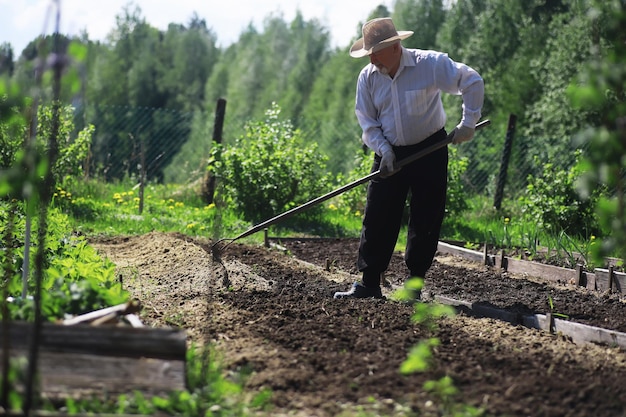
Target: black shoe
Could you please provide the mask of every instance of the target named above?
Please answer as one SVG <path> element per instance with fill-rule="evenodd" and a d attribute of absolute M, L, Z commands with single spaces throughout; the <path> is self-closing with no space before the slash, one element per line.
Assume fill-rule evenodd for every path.
<path fill-rule="evenodd" d="M 372 288 L 366 287 L 359 282 L 355 282 L 352 286 L 349 291 L 343 292 L 335 292 L 333 299 L 354 298 L 375 298 L 380 299 L 384 298 L 380 287 Z"/>

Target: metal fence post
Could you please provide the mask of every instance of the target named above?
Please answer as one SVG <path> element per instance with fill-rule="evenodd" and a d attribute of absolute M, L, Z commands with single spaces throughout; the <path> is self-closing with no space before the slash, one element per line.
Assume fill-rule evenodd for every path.
<path fill-rule="evenodd" d="M 515 130 L 516 122 L 516 115 L 510 114 L 505 141 L 501 161 L 500 167 L 494 199 L 494 206 L 497 211 L 501 208 L 504 188 L 506 181 L 507 173 Z"/>

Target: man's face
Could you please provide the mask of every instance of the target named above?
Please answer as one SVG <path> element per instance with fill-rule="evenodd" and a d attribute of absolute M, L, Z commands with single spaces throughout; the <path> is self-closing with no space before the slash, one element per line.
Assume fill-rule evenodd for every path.
<path fill-rule="evenodd" d="M 393 45 L 377 51 L 370 54 L 370 62 L 378 68 L 381 73 L 386 74 L 393 70 L 397 68 L 399 56 L 397 55 L 398 44 L 393 44 Z"/>

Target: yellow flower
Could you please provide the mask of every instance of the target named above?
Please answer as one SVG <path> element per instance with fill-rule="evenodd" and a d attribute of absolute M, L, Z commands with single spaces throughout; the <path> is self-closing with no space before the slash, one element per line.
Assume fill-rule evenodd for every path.
<path fill-rule="evenodd" d="M 139 202 L 140 200 L 140 198 L 139 197 L 135 197 L 133 200 L 136 202 Z"/>
<path fill-rule="evenodd" d="M 213 203 L 210 204 L 204 207 L 205 210 L 210 210 L 214 208 L 215 208 L 215 204 Z"/>
<path fill-rule="evenodd" d="M 504 223 L 506 224 L 510 223 L 510 218 L 506 217 L 505 219 L 504 217 Z"/>
<path fill-rule="evenodd" d="M 176 202 L 175 205 L 177 207 L 184 207 L 184 203 L 182 202 Z"/>
<path fill-rule="evenodd" d="M 328 208 L 331 210 L 337 210 L 337 208 L 334 204 L 330 203 L 332 204 L 329 204 Z"/>
<path fill-rule="evenodd" d="M 361 214 L 359 210 L 358 209 L 355 213 L 355 216 L 359 217 L 360 215 L 361 217 Z"/>
<path fill-rule="evenodd" d="M 118 192 L 114 193 L 113 198 L 115 200 L 120 200 L 122 198 L 120 194 L 121 193 L 116 193 Z"/>
<path fill-rule="evenodd" d="M 195 228 L 196 225 L 193 223 L 187 224 L 187 229 L 191 229 Z"/>

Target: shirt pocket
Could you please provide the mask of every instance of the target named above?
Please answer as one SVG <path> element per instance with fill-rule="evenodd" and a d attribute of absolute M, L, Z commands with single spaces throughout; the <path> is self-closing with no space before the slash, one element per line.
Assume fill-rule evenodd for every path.
<path fill-rule="evenodd" d="M 428 107 L 428 95 L 426 89 L 419 89 L 417 90 L 410 90 L 405 92 L 406 107 L 407 107 L 409 115 L 421 115 L 425 113 Z"/>

